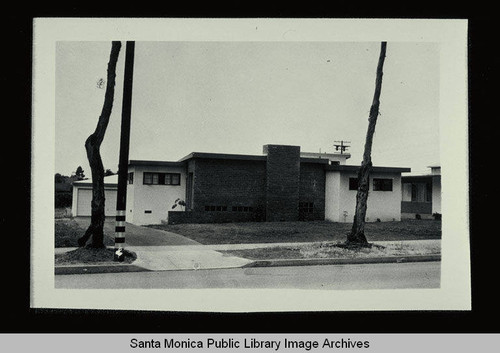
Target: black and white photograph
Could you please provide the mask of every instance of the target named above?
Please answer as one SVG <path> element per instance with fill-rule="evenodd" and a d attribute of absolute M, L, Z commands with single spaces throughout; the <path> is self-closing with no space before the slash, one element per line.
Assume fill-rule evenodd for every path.
<path fill-rule="evenodd" d="M 33 197 L 31 255 L 31 307 L 37 308 L 242 312 L 425 310 L 469 310 L 471 305 L 468 210 L 467 91 L 467 20 L 273 19 L 89 19 L 42 18 L 34 21 L 33 72 Z"/>

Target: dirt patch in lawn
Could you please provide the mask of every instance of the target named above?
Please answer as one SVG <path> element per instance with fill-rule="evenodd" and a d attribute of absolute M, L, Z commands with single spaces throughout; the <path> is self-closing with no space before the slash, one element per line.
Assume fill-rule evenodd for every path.
<path fill-rule="evenodd" d="M 108 248 L 102 248 L 98 249 L 94 248 L 84 247 L 85 248 L 80 248 L 60 254 L 55 254 L 55 264 L 58 265 L 83 264 L 105 264 L 116 263 L 114 260 L 114 249 Z M 137 259 L 137 255 L 133 252 L 124 249 L 124 261 L 119 263 L 126 263 L 128 264 L 133 262 Z"/>
<path fill-rule="evenodd" d="M 55 219 L 55 248 L 66 247 L 78 247 L 78 243 L 77 240 L 85 233 L 86 229 L 81 228 L 75 220 L 71 218 L 66 218 L 62 219 Z M 109 246 L 114 245 L 114 240 L 109 236 L 105 234 L 104 239 L 104 245 Z"/>
<path fill-rule="evenodd" d="M 236 244 L 259 243 L 300 242 L 323 242 L 327 241 L 342 242 L 346 240 L 346 235 L 350 230 L 352 225 L 348 223 L 339 223 L 324 221 L 314 221 L 312 222 L 256 222 L 234 223 L 204 224 L 150 225 L 150 227 L 183 235 L 202 244 Z M 436 239 L 441 239 L 441 221 L 435 220 L 404 220 L 392 222 L 379 222 L 367 223 L 365 227 L 365 233 L 369 241 Z"/>
<path fill-rule="evenodd" d="M 219 251 L 230 256 L 236 256 L 254 260 L 289 259 L 314 259 L 337 258 L 345 259 L 377 257 L 391 257 L 425 255 L 439 255 L 441 251 L 440 242 L 423 242 L 411 242 L 407 243 L 399 242 L 387 243 L 382 246 L 376 246 L 353 249 L 349 249 L 338 246 L 341 243 L 327 243 L 299 244 L 292 246 L 282 246 L 248 249 Z"/>

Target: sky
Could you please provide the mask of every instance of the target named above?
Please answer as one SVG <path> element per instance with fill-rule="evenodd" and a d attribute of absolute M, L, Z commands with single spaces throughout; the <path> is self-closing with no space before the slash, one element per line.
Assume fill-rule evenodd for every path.
<path fill-rule="evenodd" d="M 299 145 L 304 152 L 334 152 L 334 141 L 350 141 L 348 165 L 361 164 L 370 108 L 374 94 L 376 69 L 380 50 L 380 42 L 217 42 L 175 41 L 171 42 L 137 41 L 135 50 L 129 159 L 175 161 L 193 152 L 261 154 L 263 144 Z M 388 42 L 380 101 L 380 111 L 373 143 L 372 160 L 375 166 L 411 167 L 413 172 L 425 171 L 427 166 L 439 164 L 439 108 L 440 44 L 429 42 Z M 61 41 L 56 44 L 55 172 L 69 176 L 80 165 L 91 176 L 84 145 L 86 139 L 95 129 L 103 104 L 105 89 L 98 88 L 99 78 L 105 79 L 111 42 Z M 116 172 L 118 166 L 125 45 L 122 45 L 117 68 L 117 79 L 113 110 L 101 149 L 104 166 Z"/>

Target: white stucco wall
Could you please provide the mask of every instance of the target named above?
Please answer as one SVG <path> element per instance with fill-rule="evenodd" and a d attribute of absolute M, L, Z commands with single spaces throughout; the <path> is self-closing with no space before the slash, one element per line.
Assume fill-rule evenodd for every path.
<path fill-rule="evenodd" d="M 339 204 L 340 196 L 339 198 L 340 186 L 340 172 L 331 171 L 326 173 L 325 191 L 325 220 L 336 222 L 341 222 L 340 217 L 339 210 L 340 206 Z"/>
<path fill-rule="evenodd" d="M 441 215 L 441 177 L 439 176 L 433 176 L 432 185 L 432 213 L 440 213 Z"/>
<path fill-rule="evenodd" d="M 134 177 L 133 184 L 128 184 L 128 181 L 127 184 L 127 188 L 126 209 L 126 222 L 133 223 L 134 223 L 134 211 L 133 213 L 135 194 L 135 186 L 138 181 L 136 179 L 135 172 L 135 168 L 133 167 L 129 167 L 127 172 L 134 172 Z"/>
<path fill-rule="evenodd" d="M 136 166 L 128 170 L 134 173 L 134 181 L 132 185 L 128 184 L 130 192 L 127 196 L 127 220 L 132 223 L 137 225 L 158 224 L 168 219 L 168 211 L 172 210 L 172 206 L 177 198 L 185 200 L 186 180 L 185 168 L 179 167 L 164 167 L 152 166 L 150 167 Z M 143 172 L 180 173 L 180 185 L 143 185 Z M 145 213 L 145 211 L 151 211 L 151 213 Z"/>
<path fill-rule="evenodd" d="M 77 214 L 77 202 L 78 188 L 73 185 L 72 192 L 72 216 L 74 216 L 74 218 Z"/>
<path fill-rule="evenodd" d="M 370 176 L 369 193 L 368 197 L 366 222 L 375 222 L 378 218 L 382 221 L 401 221 L 401 177 L 399 173 L 372 173 Z M 356 190 L 349 190 L 349 178 L 356 178 L 358 173 L 352 172 L 344 172 L 328 171 L 326 177 L 325 219 L 330 221 L 339 222 L 352 222 L 354 217 L 356 202 Z M 393 180 L 393 191 L 373 191 L 373 178 L 387 178 Z"/>

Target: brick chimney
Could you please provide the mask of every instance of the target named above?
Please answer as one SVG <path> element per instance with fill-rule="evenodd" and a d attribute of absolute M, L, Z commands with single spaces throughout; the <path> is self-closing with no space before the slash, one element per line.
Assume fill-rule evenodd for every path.
<path fill-rule="evenodd" d="M 263 145 L 263 153 L 267 155 L 266 170 L 266 221 L 295 221 L 299 220 L 299 193 L 300 171 L 300 146 L 274 145 Z"/>

